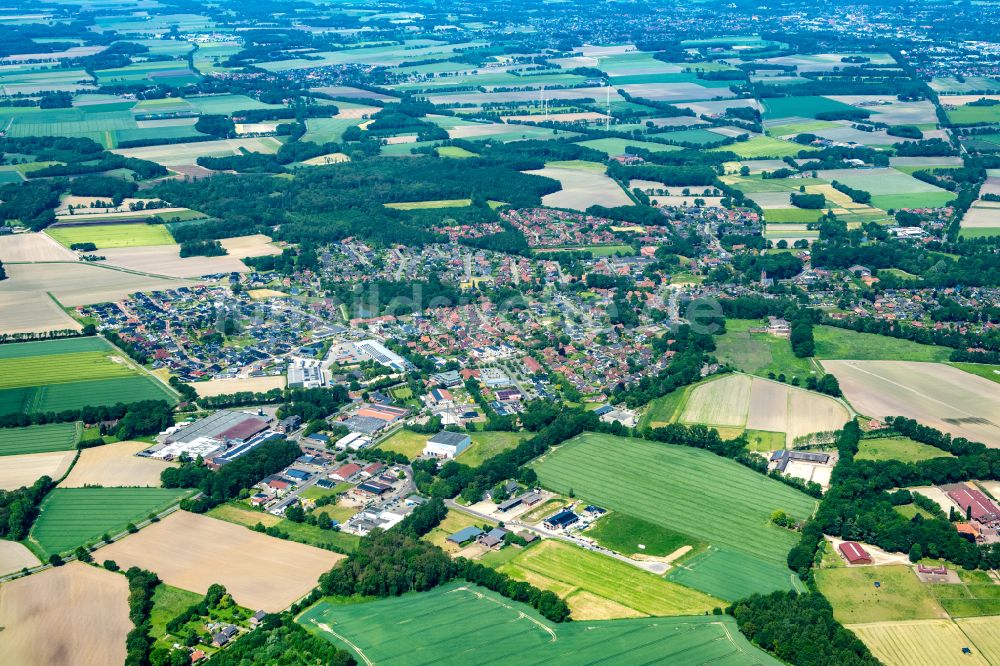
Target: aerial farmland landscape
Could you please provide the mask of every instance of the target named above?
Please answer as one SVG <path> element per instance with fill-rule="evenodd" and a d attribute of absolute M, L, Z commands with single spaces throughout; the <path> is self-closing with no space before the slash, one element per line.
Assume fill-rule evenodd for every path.
<path fill-rule="evenodd" d="M 1000 9 L 995 2 L 867 0 L 827 3 L 500 0 L 353 1 L 17 0 L 0 6 L 0 666 L 380 666 L 496 664 L 727 666 L 1000 666 Z"/>

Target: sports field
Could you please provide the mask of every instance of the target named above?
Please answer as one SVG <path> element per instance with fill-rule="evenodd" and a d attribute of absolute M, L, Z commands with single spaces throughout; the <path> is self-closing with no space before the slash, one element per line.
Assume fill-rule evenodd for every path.
<path fill-rule="evenodd" d="M 95 542 L 105 533 L 112 536 L 124 530 L 129 522 L 138 523 L 148 518 L 149 514 L 164 510 L 189 492 L 184 490 L 153 488 L 55 488 L 42 502 L 39 516 L 31 530 L 29 540 L 41 548 L 46 555 L 70 551 L 81 545 Z"/>
<path fill-rule="evenodd" d="M 352 650 L 360 663 L 385 665 L 400 664 L 466 664 L 481 661 L 487 645 L 492 663 L 542 664 L 573 663 L 711 664 L 720 666 L 753 665 L 776 666 L 780 663 L 751 645 L 739 632 L 733 619 L 726 616 L 707 616 L 571 622 L 555 625 L 539 617 L 534 610 L 484 589 L 453 582 L 428 592 L 358 604 L 320 602 L 298 617 L 297 621 L 314 633 L 338 645 Z"/>
<path fill-rule="evenodd" d="M 6 428 L 0 429 L 0 456 L 32 454 L 71 450 L 79 439 L 81 432 L 80 423 L 57 423 L 19 428 Z"/>
<path fill-rule="evenodd" d="M 777 481 L 759 475 L 736 463 L 699 449 L 668 445 L 645 440 L 587 433 L 568 441 L 532 464 L 544 486 L 565 494 L 572 489 L 577 496 L 691 537 L 694 542 L 707 541 L 714 547 L 674 570 L 671 579 L 725 600 L 734 600 L 753 592 L 792 588 L 792 574 L 785 567 L 785 555 L 796 541 L 795 534 L 770 525 L 770 513 L 779 509 L 799 518 L 809 517 L 815 504 L 811 498 Z M 617 481 L 609 482 L 607 470 L 613 470 Z"/>
<path fill-rule="evenodd" d="M 913 463 L 934 458 L 945 457 L 953 457 L 951 454 L 934 447 L 903 437 L 890 437 L 892 438 L 869 439 L 861 440 L 858 453 L 855 459 L 880 461 L 889 460 L 896 460 L 907 463 Z"/>
<path fill-rule="evenodd" d="M 638 614 L 661 616 L 689 615 L 700 614 L 725 605 L 722 601 L 672 582 L 616 559 L 556 540 L 547 540 L 525 550 L 498 568 L 515 579 L 524 580 L 544 589 L 550 589 L 566 599 L 575 616 L 588 619 L 609 619 L 634 616 Z M 578 597 L 579 592 L 590 593 Z"/>
<path fill-rule="evenodd" d="M 133 224 L 62 226 L 50 227 L 46 231 L 51 237 L 66 247 L 79 243 L 93 242 L 99 249 L 126 247 L 166 245 L 173 244 L 174 240 L 166 226 L 161 224 L 140 224 Z"/>

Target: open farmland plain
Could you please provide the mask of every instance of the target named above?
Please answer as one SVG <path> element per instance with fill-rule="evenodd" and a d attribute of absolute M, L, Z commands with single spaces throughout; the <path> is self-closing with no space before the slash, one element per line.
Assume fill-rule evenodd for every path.
<path fill-rule="evenodd" d="M 331 568 L 345 556 L 301 544 L 270 537 L 243 527 L 205 516 L 178 511 L 159 522 L 102 550 L 103 555 L 118 562 L 122 567 L 137 566 L 153 571 L 167 584 L 203 594 L 213 582 L 223 584 L 241 606 L 271 612 L 281 611 L 315 586 L 320 575 Z"/>
<path fill-rule="evenodd" d="M 136 271 L 177 278 L 193 278 L 217 273 L 246 272 L 249 268 L 239 259 L 230 255 L 180 257 L 180 246 L 170 239 L 167 244 L 157 244 L 134 247 L 117 247 L 102 251 L 100 255 L 106 258 L 101 264 L 131 271 Z"/>
<path fill-rule="evenodd" d="M 267 376 L 265 377 L 257 377 L 203 381 L 190 384 L 197 392 L 199 396 L 208 397 L 245 391 L 258 392 L 265 392 L 276 388 L 281 389 L 285 388 L 286 380 L 284 376 Z"/>
<path fill-rule="evenodd" d="M 77 256 L 73 252 L 56 242 L 49 236 L 43 233 L 24 233 L 0 236 L 0 261 L 5 263 L 61 260 L 68 261 L 77 261 Z"/>
<path fill-rule="evenodd" d="M 880 622 L 847 626 L 857 637 L 861 639 L 878 659 L 888 666 L 947 666 L 965 664 L 976 666 L 987 666 L 997 662 L 986 658 L 985 654 L 957 624 L 950 620 L 917 620 L 894 622 Z M 983 637 L 995 656 L 997 648 L 996 634 L 988 635 Z M 965 647 L 970 648 L 970 654 L 962 654 Z"/>
<path fill-rule="evenodd" d="M 713 547 L 676 568 L 671 579 L 716 597 L 731 601 L 756 591 L 792 588 L 792 574 L 785 567 L 785 554 L 795 542 L 794 534 L 768 524 L 771 512 L 779 509 L 801 518 L 810 515 L 816 502 L 806 495 L 706 451 L 608 435 L 584 434 L 554 449 L 533 464 L 542 485 L 564 494 L 572 489 L 579 497 L 692 537 L 692 544 L 707 540 Z M 629 483 L 608 483 L 604 470 L 613 468 Z M 708 520 L 716 527 L 709 533 L 703 528 Z"/>
<path fill-rule="evenodd" d="M 526 549 L 500 567 L 500 571 L 520 580 L 525 580 L 544 589 L 550 589 L 566 599 L 573 611 L 573 618 L 594 620 L 641 615 L 669 616 L 701 614 L 724 604 L 720 600 L 671 582 L 618 560 L 555 540 L 547 540 Z M 611 602 L 611 608 L 599 603 L 591 607 L 593 596 Z M 580 597 L 580 605 L 575 604 L 579 592 L 589 593 Z"/>
<path fill-rule="evenodd" d="M 26 547 L 22 544 L 18 542 L 6 540 L 0 540 L 0 576 L 19 571 L 25 568 L 30 568 L 40 564 L 38 558 Z"/>
<path fill-rule="evenodd" d="M 858 412 L 872 417 L 901 416 L 918 419 L 923 423 L 953 435 L 984 443 L 991 447 L 1000 447 L 1000 421 L 996 418 L 1000 410 L 1000 384 L 944 364 L 901 361 L 857 361 L 836 360 L 822 362 L 825 369 L 837 376 L 846 398 Z"/>
<path fill-rule="evenodd" d="M 137 523 L 146 520 L 150 514 L 161 512 L 178 501 L 189 492 L 182 490 L 155 488 L 57 488 L 47 495 L 40 506 L 39 516 L 31 530 L 29 539 L 47 555 L 68 552 L 81 545 L 96 542 L 104 533 L 112 536 L 125 530 L 128 523 Z"/>
<path fill-rule="evenodd" d="M 129 618 L 128 597 L 128 583 L 124 576 L 76 562 L 0 585 L 0 653 L 6 663 L 21 666 L 118 666 L 124 662 L 126 651 L 125 637 L 133 626 Z"/>
<path fill-rule="evenodd" d="M 4 345 L 0 352 L 0 414 L 19 412 L 27 413 L 76 409 L 89 405 L 96 406 L 150 399 L 176 402 L 176 395 L 163 384 L 136 366 L 103 338 L 91 337 Z"/>
<path fill-rule="evenodd" d="M 552 194 L 545 195 L 542 199 L 545 206 L 583 211 L 594 205 L 602 205 L 607 207 L 630 206 L 634 203 L 617 183 L 606 175 L 604 166 L 596 163 L 586 162 L 553 162 L 542 169 L 524 172 L 554 179 L 560 182 L 562 187 L 560 191 Z"/>
<path fill-rule="evenodd" d="M 591 662 L 641 663 L 650 664 L 711 663 L 721 666 L 756 665 L 777 666 L 778 662 L 754 647 L 737 631 L 734 619 L 724 616 L 633 619 L 610 621 L 584 621 L 555 625 L 539 617 L 531 608 L 508 600 L 484 588 L 451 583 L 428 592 L 358 604 L 332 604 L 322 601 L 298 617 L 298 622 L 317 635 L 353 651 L 361 663 L 385 665 L 423 663 L 464 664 L 479 657 L 483 646 L 489 644 L 492 658 L 499 663 L 538 664 Z"/>

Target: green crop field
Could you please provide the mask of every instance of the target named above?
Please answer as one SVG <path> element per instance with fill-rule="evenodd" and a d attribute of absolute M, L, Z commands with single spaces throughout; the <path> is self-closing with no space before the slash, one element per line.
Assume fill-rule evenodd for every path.
<path fill-rule="evenodd" d="M 31 454 L 70 450 L 74 448 L 81 435 L 81 425 L 77 423 L 57 423 L 52 424 L 0 429 L 0 456 Z"/>
<path fill-rule="evenodd" d="M 129 522 L 137 523 L 146 519 L 150 513 L 162 511 L 186 495 L 190 491 L 173 489 L 153 488 L 55 488 L 42 502 L 39 515 L 30 532 L 29 540 L 48 555 L 70 551 L 81 545 L 95 542 L 105 533 L 112 535 L 123 532 Z"/>
<path fill-rule="evenodd" d="M 103 406 L 147 400 L 165 400 L 172 403 L 177 403 L 177 397 L 159 381 L 147 375 L 136 375 L 120 378 L 82 381 L 68 383 L 0 390 L 0 415 L 16 412 L 28 413 L 77 409 L 87 406 Z"/>
<path fill-rule="evenodd" d="M 75 243 L 93 242 L 99 249 L 142 246 L 165 245 L 173 244 L 174 240 L 166 226 L 161 224 L 151 224 L 140 223 L 132 224 L 86 225 L 68 227 L 59 226 L 47 228 L 46 233 L 62 245 L 69 247 Z"/>
<path fill-rule="evenodd" d="M 498 569 L 516 579 L 527 581 L 566 597 L 573 608 L 573 596 L 580 592 L 585 592 L 648 615 L 667 616 L 700 614 L 725 604 L 717 599 L 669 581 L 616 559 L 556 540 L 546 540 L 539 544 L 523 550 Z"/>
<path fill-rule="evenodd" d="M 789 156 L 796 156 L 803 151 L 811 152 L 815 148 L 767 136 L 756 136 L 746 141 L 720 147 L 711 150 L 730 151 L 742 158 L 749 159 L 769 157 L 779 158 Z"/>
<path fill-rule="evenodd" d="M 114 348 L 102 337 L 84 337 L 0 345 L 0 361 L 8 359 L 45 356 L 55 354 L 64 354 L 76 352 L 101 351 L 109 351 Z"/>
<path fill-rule="evenodd" d="M 640 427 L 658 427 L 674 421 L 686 400 L 691 387 L 684 387 L 675 390 L 668 394 L 656 399 L 650 403 L 640 422 Z"/>
<path fill-rule="evenodd" d="M 577 496 L 711 544 L 711 548 L 674 570 L 671 579 L 712 595 L 731 601 L 753 592 L 792 588 L 792 574 L 785 566 L 786 553 L 796 542 L 795 534 L 769 524 L 770 513 L 780 509 L 802 519 L 810 515 L 816 501 L 790 487 L 756 473 L 736 463 L 702 450 L 608 435 L 584 434 L 554 449 L 533 464 L 542 484 L 563 494 L 572 489 Z M 607 470 L 614 470 L 614 479 L 609 479 Z"/>
<path fill-rule="evenodd" d="M 868 333 L 861 333 L 850 330 L 827 326 L 818 326 L 813 329 L 816 346 L 815 354 L 817 358 L 828 359 L 872 360 L 897 360 L 931 362 L 943 362 L 948 360 L 950 352 L 948 348 L 922 344 L 906 340 Z"/>
<path fill-rule="evenodd" d="M 622 155 L 628 152 L 627 147 L 633 147 L 642 148 L 654 152 L 663 152 L 679 150 L 680 148 L 676 146 L 638 140 L 632 140 L 617 138 L 606 138 L 602 139 L 595 139 L 579 142 L 580 145 L 592 148 L 606 153 L 610 156 Z"/>
<path fill-rule="evenodd" d="M 905 437 L 895 437 L 891 438 L 871 439 L 861 440 L 856 459 L 883 461 L 883 460 L 897 460 L 907 463 L 913 463 L 934 458 L 945 457 L 953 457 L 951 454 L 934 447 L 920 443 Z"/>
<path fill-rule="evenodd" d="M 453 208 L 468 207 L 471 203 L 471 199 L 457 199 L 453 200 L 437 200 L 389 203 L 383 204 L 388 208 L 399 210 L 415 210 L 430 209 Z"/>
<path fill-rule="evenodd" d="M 956 362 L 948 363 L 959 369 L 992 381 L 1000 383 L 1000 366 L 985 364 Z"/>
<path fill-rule="evenodd" d="M 615 663 L 712 664 L 716 666 L 757 665 L 778 666 L 779 662 L 750 644 L 739 632 L 733 619 L 727 616 L 709 616 L 571 622 L 557 625 L 542 619 L 531 607 L 508 600 L 484 588 L 451 583 L 427 592 L 357 604 L 321 601 L 296 619 L 300 624 L 330 642 L 352 650 L 362 663 L 386 665 L 418 663 L 463 664 L 482 661 L 486 645 L 491 663 L 544 664 L 573 663 Z"/>
<path fill-rule="evenodd" d="M 770 225 L 775 224 L 796 224 L 817 222 L 824 213 L 826 208 L 817 210 L 794 208 L 769 208 L 764 210 L 764 218 L 769 224 L 766 232 L 766 236 L 797 235 L 818 237 L 818 231 L 803 230 L 787 231 Z"/>
<path fill-rule="evenodd" d="M 979 106 L 963 105 L 946 112 L 949 120 L 956 125 L 968 124 L 995 123 L 1000 122 L 1000 105 L 986 106 Z"/>
<path fill-rule="evenodd" d="M 478 156 L 477 154 L 460 147 L 454 146 L 442 146 L 437 149 L 437 152 L 440 157 L 457 158 L 465 158 Z"/>

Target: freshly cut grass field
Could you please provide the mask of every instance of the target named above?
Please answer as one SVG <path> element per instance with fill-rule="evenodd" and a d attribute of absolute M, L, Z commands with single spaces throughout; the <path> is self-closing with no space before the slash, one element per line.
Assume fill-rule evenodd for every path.
<path fill-rule="evenodd" d="M 696 549 L 706 545 L 686 535 L 668 529 L 660 525 L 616 511 L 612 512 L 596 521 L 587 531 L 586 535 L 597 540 L 602 546 L 628 556 L 640 554 L 649 556 L 662 557 L 669 555 L 686 545 Z"/>
<path fill-rule="evenodd" d="M 986 666 L 999 662 L 987 659 L 984 652 L 970 638 L 977 635 L 972 628 L 970 636 L 963 632 L 960 625 L 950 620 L 918 620 L 920 621 L 879 622 L 846 626 L 866 644 L 876 658 L 887 666 L 951 666 L 955 665 Z M 981 632 L 978 637 L 993 648 L 992 656 L 997 655 L 997 633 Z M 962 650 L 968 646 L 972 654 L 963 654 Z M 993 626 L 989 630 L 996 631 L 997 627 Z"/>
<path fill-rule="evenodd" d="M 70 450 L 74 448 L 81 434 L 81 426 L 77 423 L 58 423 L 17 428 L 6 428 L 0 429 L 0 456 L 32 454 Z"/>
<path fill-rule="evenodd" d="M 390 203 L 386 203 L 384 207 L 400 210 L 411 210 L 430 209 L 449 208 L 468 207 L 471 203 L 471 199 L 456 199 L 454 200 L 437 200 L 408 202 Z"/>
<path fill-rule="evenodd" d="M 577 496 L 691 537 L 696 542 L 707 541 L 715 548 L 707 552 L 696 565 L 689 563 L 678 569 L 678 582 L 723 599 L 730 600 L 746 596 L 745 591 L 766 591 L 792 588 L 792 575 L 785 565 L 786 554 L 796 541 L 796 534 L 769 524 L 770 514 L 778 508 L 801 519 L 811 515 L 816 501 L 779 482 L 757 474 L 735 462 L 698 449 L 663 444 L 645 440 L 587 433 L 564 443 L 533 463 L 542 485 L 564 494 L 572 488 Z M 727 560 L 725 568 L 715 569 L 713 561 Z M 615 479 L 610 479 L 606 470 L 614 470 Z"/>
<path fill-rule="evenodd" d="M 909 566 L 901 565 L 885 566 L 845 567 L 817 570 L 816 581 L 820 590 L 833 606 L 835 618 L 843 624 L 945 618 L 947 614 L 931 593 L 932 585 L 924 585 Z M 876 582 L 880 583 L 879 588 L 874 587 Z"/>
<path fill-rule="evenodd" d="M 75 243 L 93 242 L 99 249 L 144 246 L 169 245 L 175 242 L 167 227 L 161 224 L 122 224 L 118 225 L 85 225 L 70 227 L 51 227 L 45 231 L 54 239 L 68 248 Z"/>
<path fill-rule="evenodd" d="M 157 488 L 55 488 L 42 502 L 39 516 L 31 530 L 29 539 L 40 547 L 46 555 L 70 551 L 78 546 L 94 542 L 106 533 L 112 536 L 124 530 L 128 522 L 136 523 L 146 519 L 150 513 L 156 513 L 179 501 L 188 491 Z"/>
<path fill-rule="evenodd" d="M 474 467 L 481 465 L 486 460 L 498 454 L 516 447 L 519 443 L 531 436 L 530 432 L 509 432 L 491 431 L 470 433 L 472 444 L 456 458 L 459 462 Z"/>
<path fill-rule="evenodd" d="M 571 606 L 573 597 L 580 590 L 646 615 L 667 616 L 700 614 L 724 604 L 717 599 L 674 583 L 610 557 L 555 540 L 545 540 L 541 544 L 525 549 L 499 569 L 518 580 L 525 580 L 543 588 L 551 589 L 567 599 Z M 589 615 L 589 619 L 609 619 L 623 615 L 613 612 Z"/>
<path fill-rule="evenodd" d="M 1000 617 L 965 618 L 956 620 L 956 624 L 989 663 L 994 664 L 1000 663 Z"/>
<path fill-rule="evenodd" d="M 297 621 L 314 633 L 339 646 L 352 650 L 361 663 L 397 665 L 440 663 L 467 664 L 482 660 L 484 646 L 488 646 L 492 663 L 540 664 L 586 663 L 617 663 L 712 664 L 721 666 L 752 665 L 778 666 L 779 662 L 750 644 L 739 632 L 733 619 L 727 616 L 634 619 L 553 624 L 543 619 L 532 608 L 509 600 L 487 589 L 452 582 L 431 591 L 354 605 L 322 601 L 298 617 Z"/>
<path fill-rule="evenodd" d="M 951 454 L 934 447 L 903 437 L 892 437 L 894 438 L 866 439 L 860 442 L 856 459 L 881 461 L 890 460 L 896 460 L 907 463 L 913 463 L 934 458 L 945 457 L 953 457 Z"/>

